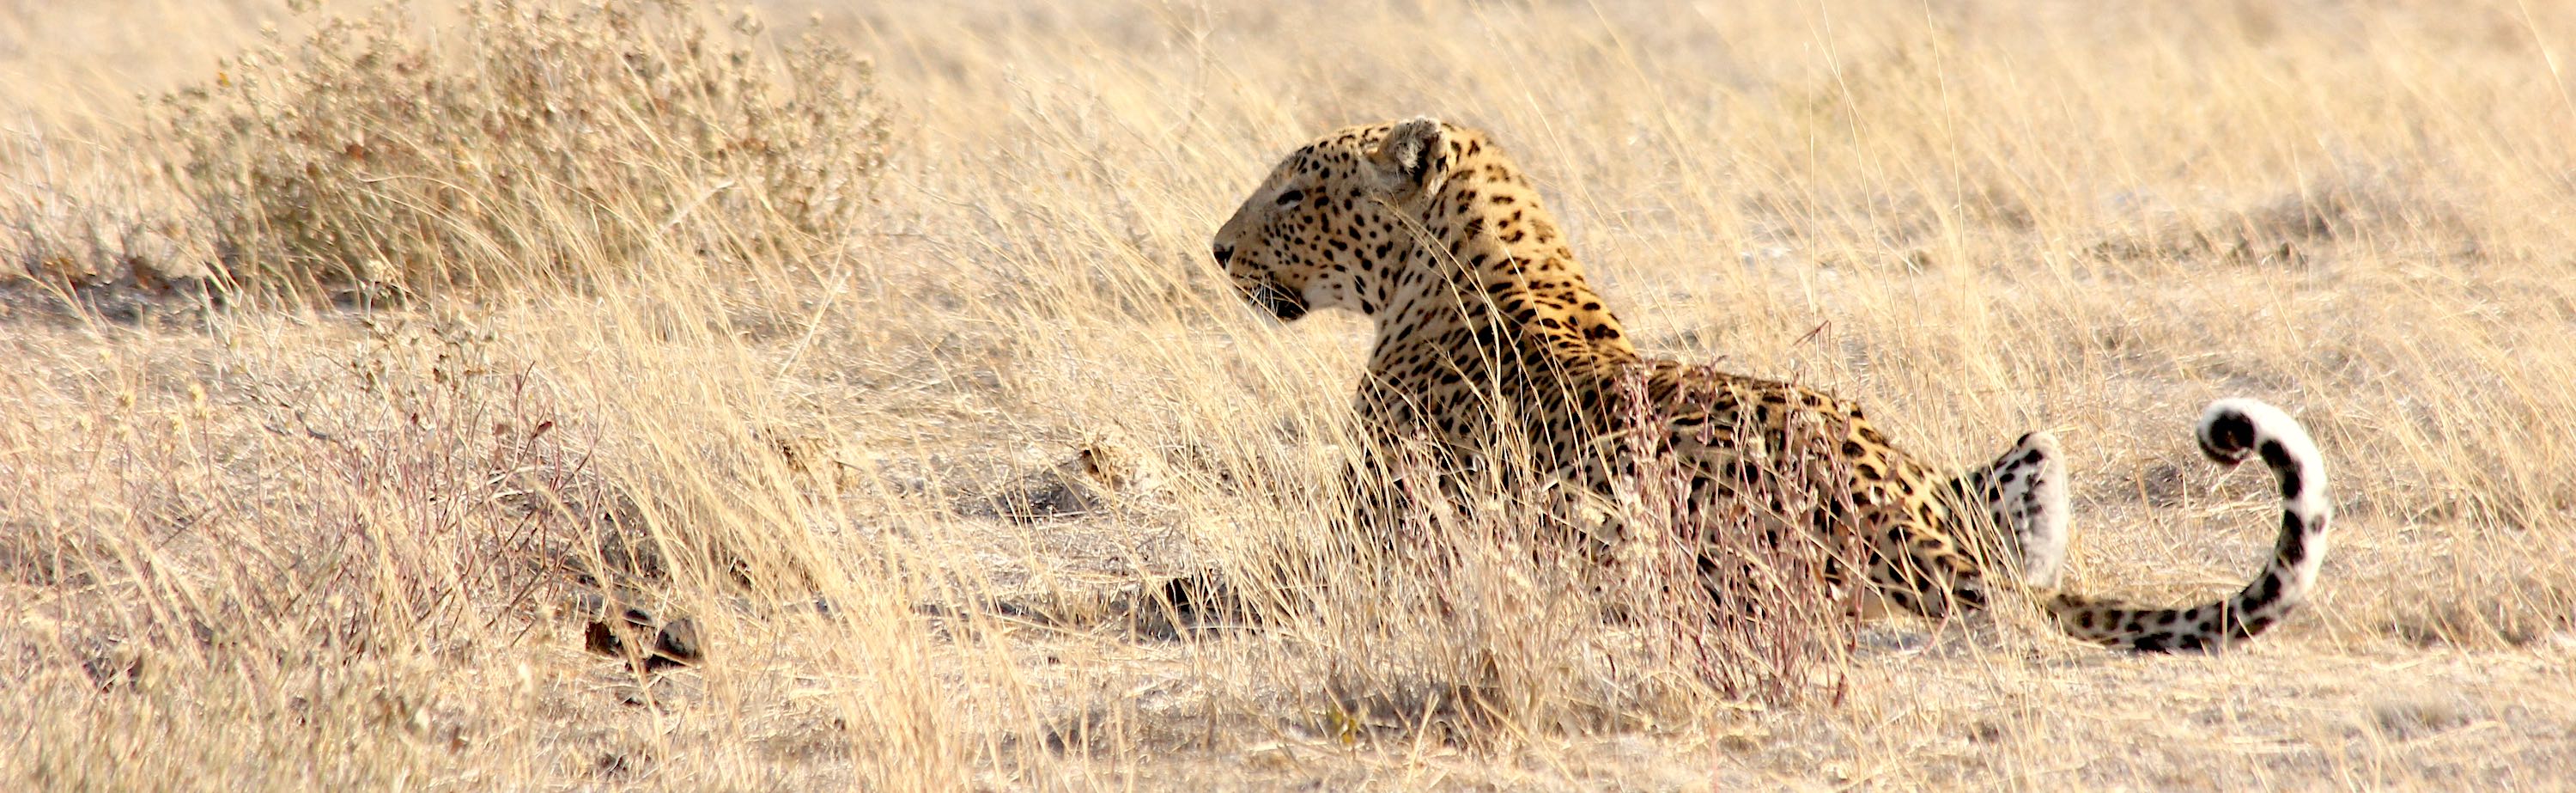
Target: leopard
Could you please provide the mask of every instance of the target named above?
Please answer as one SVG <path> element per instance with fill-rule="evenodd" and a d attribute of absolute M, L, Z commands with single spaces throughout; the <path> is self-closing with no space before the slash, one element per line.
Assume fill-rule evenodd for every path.
<path fill-rule="evenodd" d="M 1324 309 L 1357 312 L 1374 330 L 1353 407 L 1370 448 L 1409 443 L 1466 468 L 1498 460 L 1498 437 L 1517 437 L 1518 464 L 1572 493 L 1608 498 L 1644 455 L 1630 439 L 1640 427 L 1688 481 L 1684 507 L 1713 529 L 1750 523 L 1714 519 L 1721 514 L 1792 514 L 1780 495 L 1807 496 L 1809 518 L 1788 521 L 1811 537 L 1857 551 L 1823 573 L 1832 587 L 1865 589 L 1887 610 L 1936 620 L 1988 611 L 2011 594 L 2044 610 L 2045 622 L 2076 640 L 2138 652 L 2217 651 L 2263 634 L 2308 601 L 2316 585 L 2332 513 L 2325 467 L 2314 439 L 2288 412 L 2258 399 L 2232 396 L 2207 404 L 2194 429 L 2200 452 L 2223 467 L 2259 458 L 2277 483 L 2282 527 L 2262 570 L 2236 592 L 2189 606 L 2160 607 L 2080 594 L 2063 584 L 2071 510 L 2063 451 L 2049 431 L 2025 433 L 1991 463 L 1947 471 L 1899 448 L 1855 401 L 1793 382 L 1734 373 L 1645 354 L 1588 279 L 1563 226 L 1544 208 L 1534 180 L 1484 131 L 1427 117 L 1340 128 L 1287 154 L 1213 235 L 1211 255 L 1235 294 L 1282 325 Z M 1731 560 L 1701 558 L 1701 576 Z M 1731 546 L 1702 542 L 1703 557 Z"/>

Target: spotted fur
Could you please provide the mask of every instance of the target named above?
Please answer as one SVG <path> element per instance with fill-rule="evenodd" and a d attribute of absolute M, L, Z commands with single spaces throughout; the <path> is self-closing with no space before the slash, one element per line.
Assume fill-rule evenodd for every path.
<path fill-rule="evenodd" d="M 2259 456 L 2279 480 L 2284 520 L 2275 554 L 2261 575 L 2232 597 L 2184 609 L 2144 608 L 2057 592 L 2067 536 L 2066 476 L 2054 438 L 2029 434 L 1991 464 L 1947 478 L 1894 447 L 1854 403 L 1813 389 L 1642 356 L 1585 277 L 1563 234 L 1523 172 L 1481 132 L 1423 119 L 1339 130 L 1291 153 L 1215 235 L 1213 255 L 1246 299 L 1284 322 L 1324 308 L 1355 310 L 1375 321 L 1376 335 L 1355 407 L 1378 446 L 1425 439 L 1450 460 L 1469 467 L 1495 456 L 1499 438 L 1518 437 L 1528 465 L 1579 491 L 1608 496 L 1616 478 L 1636 465 L 1605 440 L 1635 429 L 1622 400 L 1642 397 L 1661 424 L 1652 431 L 1689 474 L 1688 508 L 1705 515 L 1763 492 L 1778 515 L 1784 494 L 1806 494 L 1814 531 L 1861 547 L 1867 570 L 1857 578 L 1891 604 L 1930 617 L 1986 607 L 1999 587 L 2025 587 L 2068 634 L 2105 645 L 2151 651 L 2212 649 L 2261 633 L 2304 601 L 2314 581 L 2330 515 L 2322 461 L 2299 423 L 2264 402 L 2232 398 L 2211 405 L 2197 428 L 2203 451 L 2223 464 Z"/>

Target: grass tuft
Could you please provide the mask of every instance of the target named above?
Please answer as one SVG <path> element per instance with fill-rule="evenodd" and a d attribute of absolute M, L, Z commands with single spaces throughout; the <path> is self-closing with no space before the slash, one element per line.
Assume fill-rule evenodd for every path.
<path fill-rule="evenodd" d="M 222 63 L 212 81 L 170 93 L 162 131 L 180 150 L 170 170 L 209 221 L 222 265 L 218 281 L 230 290 L 310 300 L 358 288 L 413 295 L 466 296 L 539 284 L 586 284 L 671 260 L 646 254 L 651 245 L 695 245 L 713 262 L 808 256 L 852 232 L 889 142 L 870 64 L 843 47 L 812 36 L 781 41 L 748 11 L 724 25 L 694 3 L 627 0 L 573 5 L 498 0 L 462 4 L 454 22 L 425 31 L 409 3 L 387 3 L 359 17 L 321 16 L 293 40 L 271 28 L 264 45 Z"/>

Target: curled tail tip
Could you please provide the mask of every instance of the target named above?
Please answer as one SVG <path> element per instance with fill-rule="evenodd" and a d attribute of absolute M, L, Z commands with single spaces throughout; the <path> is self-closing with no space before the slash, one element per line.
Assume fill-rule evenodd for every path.
<path fill-rule="evenodd" d="M 2268 455 L 2281 454 L 2295 458 L 2300 463 L 2313 464 L 2317 457 L 2313 441 L 2299 423 L 2284 411 L 2270 404 L 2254 398 L 2235 397 L 2213 401 L 2205 410 L 2198 424 L 2196 435 L 2204 455 L 2223 465 L 2234 465 L 2261 451 Z M 2278 450 L 2262 449 L 2267 440 L 2279 443 Z"/>
<path fill-rule="evenodd" d="M 2015 449 L 2033 449 L 2042 451 L 2053 456 L 2059 449 L 2060 445 L 2054 434 L 2046 430 L 2037 430 L 2026 433 L 2018 438 L 2015 443 Z"/>

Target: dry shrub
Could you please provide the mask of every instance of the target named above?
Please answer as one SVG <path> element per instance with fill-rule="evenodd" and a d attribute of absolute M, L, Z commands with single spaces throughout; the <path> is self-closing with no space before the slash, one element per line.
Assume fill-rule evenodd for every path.
<path fill-rule="evenodd" d="M 1335 519 L 1323 553 L 1289 576 L 1296 590 L 1315 592 L 1314 627 L 1329 638 L 1320 657 L 1326 702 L 1313 729 L 1351 744 L 1366 736 L 1428 733 L 1452 740 L 1483 741 L 1532 732 L 1553 734 L 1621 723 L 1634 713 L 1675 714 L 1672 697 L 1701 693 L 1680 676 L 1641 681 L 1638 672 L 1674 669 L 1664 658 L 1619 658 L 1637 649 L 1625 630 L 1602 619 L 1598 570 L 1589 566 L 1575 525 L 1517 455 L 1495 454 L 1496 464 L 1463 467 L 1416 440 L 1392 444 L 1351 472 L 1356 519 Z"/>
<path fill-rule="evenodd" d="M 179 281 L 203 276 L 202 261 L 211 258 L 186 213 L 176 212 L 165 198 L 165 182 L 121 160 L 132 155 L 123 146 L 93 142 L 74 143 L 42 134 L 0 134 L 0 169 L 14 189 L 0 189 L 0 284 L 23 276 L 49 285 L 79 287 L 119 284 L 157 293 Z"/>
<path fill-rule="evenodd" d="M 130 668 L 146 657 L 183 671 L 233 663 L 286 664 L 459 650 L 483 629 L 502 624 L 522 631 L 554 567 L 541 548 L 570 531 L 563 512 L 516 507 L 518 494 L 568 492 L 585 476 L 590 444 L 556 428 L 561 415 L 554 390 L 520 372 L 494 372 L 471 330 L 421 330 L 382 326 L 337 382 L 255 383 L 256 418 L 223 416 L 194 380 L 186 402 L 131 386 L 114 396 L 123 413 L 78 423 L 79 440 L 48 451 L 43 462 L 97 461 L 76 474 L 0 485 L 0 581 L 71 596 L 63 615 L 90 627 L 73 644 L 120 647 Z M 153 603 L 154 581 L 197 581 L 195 595 L 175 603 Z M 276 473 L 248 485 L 227 484 L 226 472 L 242 465 L 274 465 Z M 317 398 L 316 392 L 366 394 L 352 399 Z"/>
<path fill-rule="evenodd" d="M 1254 590 L 1316 593 L 1303 607 L 1322 637 L 1326 709 L 1310 728 L 1352 742 L 1376 732 L 1419 732 L 1474 741 L 1685 724 L 1721 701 L 1757 708 L 1817 706 L 1841 699 L 1854 640 L 1852 590 L 1830 585 L 1830 570 L 1857 570 L 1858 547 L 1811 531 L 1852 510 L 1849 492 L 1814 484 L 1848 479 L 1823 426 L 1791 429 L 1821 453 L 1781 453 L 1737 471 L 1712 471 L 1673 447 L 1669 419 L 1692 404 L 1652 402 L 1640 380 L 1629 379 L 1600 462 L 1610 481 L 1605 493 L 1560 478 L 1526 442 L 1503 441 L 1470 460 L 1443 453 L 1425 439 L 1384 444 L 1350 473 L 1354 519 L 1327 518 L 1332 534 L 1285 566 L 1266 559 L 1253 565 Z M 1735 438 L 1746 449 L 1780 439 Z"/>
<path fill-rule="evenodd" d="M 361 18 L 327 17 L 292 44 L 271 30 L 268 45 L 226 62 L 213 82 L 167 96 L 166 132 L 182 152 L 171 168 L 212 223 L 227 288 L 309 298 L 360 286 L 424 294 L 483 291 L 542 281 L 578 282 L 689 258 L 643 255 L 654 244 L 728 261 L 800 258 L 850 231 L 887 144 L 869 63 L 814 37 L 779 46 L 748 13 L 721 27 L 691 3 L 620 0 L 574 6 L 502 0 L 461 5 L 461 22 L 431 38 L 416 30 L 408 4 L 390 3 Z"/>
<path fill-rule="evenodd" d="M 1674 405 L 1651 401 L 1641 376 L 1621 380 L 1624 459 L 1612 481 L 1613 505 L 1630 525 L 1620 556 L 1643 574 L 1629 576 L 1619 602 L 1639 603 L 1648 638 L 1670 643 L 1662 652 L 1676 657 L 1726 697 L 1779 705 L 1839 701 L 1853 640 L 1851 614 L 1861 587 L 1836 588 L 1829 579 L 1833 572 L 1863 570 L 1857 536 L 1821 537 L 1810 528 L 1833 525 L 1855 512 L 1849 469 L 1833 441 L 1849 428 L 1791 422 L 1779 439 L 1734 429 L 1727 445 L 1744 455 L 1734 471 L 1708 470 L 1711 460 L 1684 461 L 1669 444 L 1678 441 L 1714 444 L 1715 425 L 1704 425 L 1699 438 L 1674 438 L 1667 429 L 1678 413 L 1710 410 L 1711 394 L 1680 393 Z M 1761 451 L 1774 441 L 1780 445 L 1767 457 Z M 1712 383 L 1719 373 L 1702 370 Z"/>
<path fill-rule="evenodd" d="M 41 787 L 131 789 L 137 780 L 178 773 L 222 787 L 269 789 L 298 784 L 369 787 L 453 759 L 453 748 L 417 754 L 418 746 L 462 747 L 475 709 L 453 699 L 467 676 L 567 669 L 563 651 L 587 592 L 661 611 L 674 591 L 718 577 L 702 549 L 722 532 L 676 532 L 616 515 L 628 470 L 609 470 L 598 430 L 557 380 L 494 346 L 499 333 L 466 319 L 370 319 L 348 353 L 307 372 L 271 362 L 230 385 L 183 366 L 71 396 L 122 406 L 114 412 L 0 422 L 0 439 L 31 452 L 25 461 L 0 461 L 0 585 L 44 599 L 31 630 L 0 637 L 12 674 L 73 674 L 73 695 L 32 755 Z M 379 736 L 367 752 L 336 752 L 282 773 L 268 759 L 313 736 L 362 733 Z M 128 692 L 172 703 L 149 720 L 109 712 Z M 242 751 L 155 748 L 185 738 L 251 743 Z"/>

